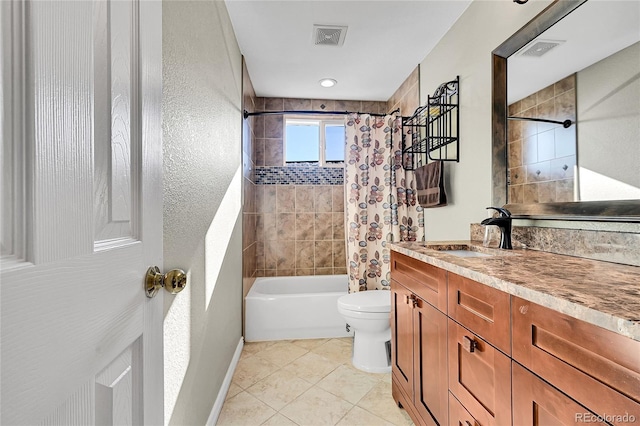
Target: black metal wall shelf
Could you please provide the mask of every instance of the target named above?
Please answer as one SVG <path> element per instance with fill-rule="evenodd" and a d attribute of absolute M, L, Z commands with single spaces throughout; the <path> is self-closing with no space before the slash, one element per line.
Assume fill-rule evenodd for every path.
<path fill-rule="evenodd" d="M 408 170 L 413 170 L 419 166 L 427 164 L 428 160 L 459 161 L 459 76 L 455 79 L 444 83 L 439 86 L 432 96 L 428 96 L 426 104 L 416 109 L 413 115 L 409 117 L 403 117 L 402 122 L 403 140 L 402 138 L 403 167 Z"/>

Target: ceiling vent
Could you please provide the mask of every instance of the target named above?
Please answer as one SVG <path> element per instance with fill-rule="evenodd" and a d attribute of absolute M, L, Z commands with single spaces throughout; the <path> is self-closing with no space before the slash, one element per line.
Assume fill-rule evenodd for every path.
<path fill-rule="evenodd" d="M 519 55 L 531 57 L 541 57 L 552 49 L 565 42 L 564 41 L 554 40 L 535 40 L 523 48 L 519 54 Z"/>
<path fill-rule="evenodd" d="M 347 26 L 323 25 L 314 25 L 313 36 L 313 40 L 315 45 L 322 46 L 341 46 L 343 45 L 347 30 Z"/>

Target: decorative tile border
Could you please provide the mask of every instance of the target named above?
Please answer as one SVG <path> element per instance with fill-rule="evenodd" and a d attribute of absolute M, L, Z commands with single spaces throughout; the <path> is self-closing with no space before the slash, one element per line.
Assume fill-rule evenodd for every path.
<path fill-rule="evenodd" d="M 255 183 L 259 185 L 274 185 L 281 184 L 304 185 L 344 185 L 344 169 L 341 167 L 320 167 L 313 165 L 302 165 L 304 166 L 282 167 L 256 167 L 255 172 Z"/>

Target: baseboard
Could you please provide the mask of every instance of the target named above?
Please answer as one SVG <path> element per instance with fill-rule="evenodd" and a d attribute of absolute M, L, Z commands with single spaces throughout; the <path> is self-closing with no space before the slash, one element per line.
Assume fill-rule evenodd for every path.
<path fill-rule="evenodd" d="M 241 337 L 222 384 L 206 424 L 208 426 L 215 426 L 223 406 L 227 394 L 236 368 L 240 358 L 244 344 L 244 339 Z"/>

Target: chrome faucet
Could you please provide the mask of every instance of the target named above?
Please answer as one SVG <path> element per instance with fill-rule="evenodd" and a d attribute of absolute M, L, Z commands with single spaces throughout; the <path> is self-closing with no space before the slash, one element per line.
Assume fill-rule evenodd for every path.
<path fill-rule="evenodd" d="M 497 217 L 493 217 L 485 219 L 481 222 L 481 225 L 495 225 L 499 227 L 501 231 L 501 238 L 499 248 L 504 249 L 512 249 L 511 235 L 512 223 L 511 213 L 507 209 L 496 207 L 487 207 L 487 209 L 492 209 L 497 211 L 501 214 Z"/>

